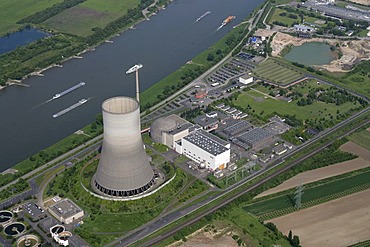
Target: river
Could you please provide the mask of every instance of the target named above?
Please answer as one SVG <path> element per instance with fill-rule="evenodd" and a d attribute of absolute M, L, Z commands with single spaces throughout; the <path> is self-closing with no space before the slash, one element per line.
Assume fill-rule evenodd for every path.
<path fill-rule="evenodd" d="M 155 16 L 135 26 L 136 30 L 129 30 L 114 38 L 112 43 L 105 43 L 101 45 L 94 51 L 83 54 L 81 59 L 73 59 L 63 63 L 63 68 L 54 68 L 43 72 L 43 77 L 34 76 L 23 81 L 31 87 L 12 86 L 0 91 L 0 114 L 1 118 L 0 139 L 0 172 L 10 167 L 71 134 L 94 120 L 96 115 L 101 112 L 101 103 L 106 99 L 117 95 L 134 96 L 135 79 L 133 75 L 126 75 L 125 71 L 136 63 L 141 63 L 145 66 L 140 71 L 141 91 L 145 90 L 171 73 L 224 36 L 235 25 L 239 23 L 253 11 L 257 6 L 262 4 L 264 0 L 175 0 Z M 72 105 L 82 98 L 92 98 L 87 103 L 58 118 L 51 117 L 57 112 Z M 56 100 L 48 101 L 55 94 L 75 85 L 81 80 L 86 82 L 86 85 Z M 216 32 L 222 21 L 229 15 L 235 15 L 236 19 Z M 195 24 L 195 20 L 207 11 L 213 12 Z"/>

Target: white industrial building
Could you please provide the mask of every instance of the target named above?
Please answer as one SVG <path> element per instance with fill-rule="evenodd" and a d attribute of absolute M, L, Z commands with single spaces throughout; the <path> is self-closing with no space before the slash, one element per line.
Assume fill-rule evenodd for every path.
<path fill-rule="evenodd" d="M 239 77 L 239 82 L 245 85 L 249 84 L 253 82 L 253 77 L 249 75 L 246 75 Z"/>
<path fill-rule="evenodd" d="M 230 143 L 223 140 L 217 137 L 202 130 L 198 130 L 191 133 L 187 136 L 176 142 L 176 151 L 181 154 L 200 164 L 203 163 L 205 167 L 213 170 L 219 169 L 221 170 L 225 168 L 230 161 Z"/>
<path fill-rule="evenodd" d="M 58 220 L 62 223 L 67 224 L 69 224 L 78 219 L 84 216 L 84 211 L 79 207 L 72 201 L 67 198 L 66 198 L 62 200 L 53 205 L 53 206 L 49 207 L 49 211 L 51 215 L 52 215 Z"/>

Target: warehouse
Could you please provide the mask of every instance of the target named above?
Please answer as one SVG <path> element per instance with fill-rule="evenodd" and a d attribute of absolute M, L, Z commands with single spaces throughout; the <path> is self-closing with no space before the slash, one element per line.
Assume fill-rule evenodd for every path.
<path fill-rule="evenodd" d="M 274 135 L 264 129 L 257 127 L 237 137 L 238 140 L 246 144 L 252 148 L 256 148 L 269 141 L 273 140 Z"/>

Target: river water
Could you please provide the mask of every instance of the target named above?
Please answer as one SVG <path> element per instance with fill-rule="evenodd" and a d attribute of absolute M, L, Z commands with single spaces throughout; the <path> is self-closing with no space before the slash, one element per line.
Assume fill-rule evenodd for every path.
<path fill-rule="evenodd" d="M 0 172 L 12 166 L 69 135 L 93 121 L 96 115 L 101 112 L 101 104 L 104 100 L 113 96 L 123 95 L 135 97 L 135 81 L 134 74 L 126 75 L 125 71 L 136 63 L 141 63 L 145 66 L 140 71 L 141 91 L 145 90 L 171 73 L 221 38 L 237 24 L 250 14 L 257 6 L 262 4 L 264 0 L 175 0 L 155 16 L 137 25 L 135 30 L 129 30 L 114 38 L 112 43 L 104 43 L 94 51 L 83 54 L 83 59 L 73 59 L 63 64 L 63 68 L 54 68 L 43 72 L 43 77 L 35 76 L 23 81 L 31 87 L 12 86 L 0 91 L 0 146 Z M 60 117 L 52 118 L 53 114 L 75 103 L 82 98 L 91 98 L 88 102 Z M 86 85 L 58 99 L 49 101 L 53 95 L 75 85 L 81 80 L 86 82 Z M 215 31 L 229 14 L 237 18 L 217 32 Z M 194 23 L 196 19 L 207 11 L 213 12 L 199 22 Z"/>

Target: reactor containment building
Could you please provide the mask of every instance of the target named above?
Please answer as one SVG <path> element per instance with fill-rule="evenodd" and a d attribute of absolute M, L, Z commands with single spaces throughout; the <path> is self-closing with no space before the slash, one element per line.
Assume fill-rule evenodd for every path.
<path fill-rule="evenodd" d="M 93 178 L 92 183 L 94 190 L 101 195 L 111 197 L 129 197 L 138 195 L 147 191 L 154 183 L 154 172 L 150 164 L 143 145 L 141 134 L 140 117 L 139 102 L 134 98 L 120 96 L 111 98 L 104 101 L 102 105 L 104 132 L 102 150 L 97 170 Z"/>

